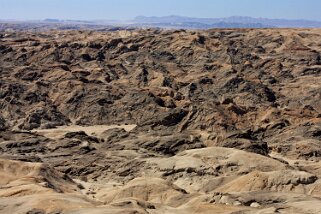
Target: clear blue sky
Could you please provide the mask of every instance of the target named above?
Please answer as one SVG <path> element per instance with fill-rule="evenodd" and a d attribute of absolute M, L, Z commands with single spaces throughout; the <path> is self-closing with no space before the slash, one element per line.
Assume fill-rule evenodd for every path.
<path fill-rule="evenodd" d="M 83 20 L 104 19 L 118 19 L 127 20 L 139 15 L 152 16 L 178 15 L 185 16 L 210 18 L 234 16 L 246 16 L 272 18 L 303 19 L 317 20 L 321 21 L 321 0 L 0 0 L 0 19 L 13 19 L 26 20 L 52 18 L 67 19 L 79 19 Z"/>

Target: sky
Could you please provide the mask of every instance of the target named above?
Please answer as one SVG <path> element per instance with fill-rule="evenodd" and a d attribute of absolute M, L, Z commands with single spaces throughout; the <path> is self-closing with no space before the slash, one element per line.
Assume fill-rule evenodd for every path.
<path fill-rule="evenodd" d="M 161 16 L 174 15 L 205 18 L 217 18 L 233 16 L 245 16 L 269 18 L 304 19 L 321 21 L 321 0 L 0 0 L 0 19 L 35 20 L 50 18 L 81 20 L 129 20 L 139 15 L 150 16 Z"/>

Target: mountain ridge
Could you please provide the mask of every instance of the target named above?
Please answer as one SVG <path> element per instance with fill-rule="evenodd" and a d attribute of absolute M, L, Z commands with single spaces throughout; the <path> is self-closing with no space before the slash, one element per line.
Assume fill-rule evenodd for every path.
<path fill-rule="evenodd" d="M 253 24 L 260 24 L 264 26 L 271 27 L 279 28 L 288 27 L 294 27 L 321 28 L 321 21 L 308 20 L 298 19 L 279 19 L 259 18 L 255 18 L 247 16 L 234 16 L 223 18 L 199 18 L 171 15 L 173 16 L 168 16 L 158 17 L 154 16 L 150 17 L 144 16 L 138 16 L 134 18 L 134 21 L 140 23 L 155 23 L 170 22 L 174 23 L 179 22 L 179 23 L 194 22 L 211 25 L 218 23 L 232 23 Z"/>
<path fill-rule="evenodd" d="M 42 20 L 17 21 L 13 20 L 0 20 L 1 23 L 35 24 L 64 25 L 72 24 L 77 26 L 82 27 L 79 25 L 102 26 L 127 27 L 142 27 L 161 28 L 184 29 L 200 29 L 223 28 L 321 28 L 321 21 L 306 20 L 300 19 L 295 20 L 287 19 L 254 18 L 249 16 L 234 16 L 223 18 L 201 18 L 189 17 L 172 15 L 170 16 L 138 16 L 130 20 L 77 20 L 65 19 L 49 18 Z"/>

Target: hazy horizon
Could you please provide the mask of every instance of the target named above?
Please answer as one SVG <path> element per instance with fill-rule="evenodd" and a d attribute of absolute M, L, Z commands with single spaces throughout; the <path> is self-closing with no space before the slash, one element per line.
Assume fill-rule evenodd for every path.
<path fill-rule="evenodd" d="M 321 1 L 317 0 L 308 0 L 304 1 L 298 0 L 259 0 L 255 1 L 251 0 L 184 0 L 165 0 L 161 1 L 141 0 L 132 1 L 130 0 L 111 0 L 107 1 L 99 0 L 70 0 L 66 1 L 60 0 L 0 0 L 0 19 L 15 20 L 40 20 L 50 18 L 54 19 L 75 20 L 130 20 L 138 16 L 156 16 L 160 17 L 165 16 L 182 16 L 200 18 L 219 18 L 235 16 L 247 16 L 256 18 L 285 19 L 297 20 L 302 19 L 306 20 L 321 21 L 321 14 L 318 9 L 321 8 Z"/>
<path fill-rule="evenodd" d="M 77 19 L 65 18 L 65 19 L 54 17 L 47 17 L 39 19 L 16 19 L 12 18 L 10 19 L 0 18 L 0 20 L 9 21 L 22 21 L 20 22 L 27 21 L 25 22 L 32 21 L 44 21 L 48 20 L 71 21 L 114 21 L 121 21 L 123 22 L 135 20 L 136 18 L 143 17 L 150 18 L 157 17 L 155 18 L 174 17 L 192 18 L 199 19 L 220 19 L 236 17 L 243 17 L 243 18 L 247 17 L 257 19 L 269 19 L 274 20 L 272 19 L 279 20 L 283 20 L 296 21 L 294 20 L 310 21 L 321 22 L 321 20 L 312 19 L 296 18 L 298 19 L 290 18 L 272 18 L 264 17 L 246 16 L 236 15 L 232 16 L 210 17 L 205 17 L 185 16 L 173 14 L 171 14 L 173 15 L 156 16 L 152 16 L 138 15 L 129 19 Z"/>

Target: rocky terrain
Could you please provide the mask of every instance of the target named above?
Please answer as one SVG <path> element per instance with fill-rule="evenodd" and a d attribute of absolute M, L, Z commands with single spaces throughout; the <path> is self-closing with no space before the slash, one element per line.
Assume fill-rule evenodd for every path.
<path fill-rule="evenodd" d="M 0 213 L 36 214 L 109 213 L 235 213 L 321 213 L 321 29 L 235 29 L 199 31 L 145 29 L 102 32 L 85 30 L 81 31 L 44 31 L 35 33 L 20 31 L 0 32 Z"/>

